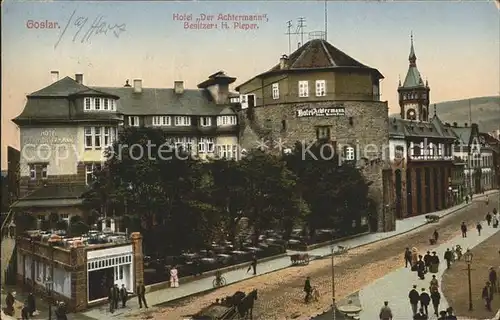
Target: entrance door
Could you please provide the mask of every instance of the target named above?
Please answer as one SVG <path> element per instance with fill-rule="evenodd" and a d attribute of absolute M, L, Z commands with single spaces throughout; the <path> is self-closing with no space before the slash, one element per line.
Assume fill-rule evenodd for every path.
<path fill-rule="evenodd" d="M 401 169 L 400 171 L 399 169 L 395 171 L 395 187 L 396 201 L 395 205 L 396 209 L 396 214 L 397 218 L 402 219 L 401 197 L 402 195 L 402 176 Z"/>

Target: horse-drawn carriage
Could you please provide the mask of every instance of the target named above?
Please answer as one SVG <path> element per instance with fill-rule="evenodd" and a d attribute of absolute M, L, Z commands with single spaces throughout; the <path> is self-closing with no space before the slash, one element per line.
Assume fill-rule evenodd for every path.
<path fill-rule="evenodd" d="M 290 255 L 291 264 L 294 265 L 308 265 L 310 261 L 310 258 L 308 253 L 302 253 L 300 254 L 294 254 Z"/>
<path fill-rule="evenodd" d="M 221 299 L 222 300 L 217 299 L 216 302 L 206 307 L 196 314 L 191 316 L 189 319 L 196 320 L 219 320 L 242 319 L 253 319 L 253 308 L 255 300 L 257 300 L 257 290 L 253 290 L 248 294 L 243 293 L 245 292 L 237 291 L 234 295 Z"/>

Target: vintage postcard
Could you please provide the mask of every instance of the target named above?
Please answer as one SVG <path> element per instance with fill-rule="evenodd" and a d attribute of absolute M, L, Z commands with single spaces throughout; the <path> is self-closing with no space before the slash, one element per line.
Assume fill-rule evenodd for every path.
<path fill-rule="evenodd" d="M 360 319 L 364 320 L 457 319 L 497 319 L 500 306 L 499 292 L 500 84 L 500 1 L 11 1 L 2 2 L 1 248 L 2 319 Z"/>

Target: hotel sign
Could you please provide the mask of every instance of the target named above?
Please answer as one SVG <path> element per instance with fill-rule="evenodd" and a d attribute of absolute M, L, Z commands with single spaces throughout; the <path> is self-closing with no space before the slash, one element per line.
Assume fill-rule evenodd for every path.
<path fill-rule="evenodd" d="M 341 116 L 345 116 L 345 108 L 342 106 L 336 106 L 338 107 L 316 108 L 307 108 L 299 109 L 296 111 L 297 117 L 320 117 Z"/>

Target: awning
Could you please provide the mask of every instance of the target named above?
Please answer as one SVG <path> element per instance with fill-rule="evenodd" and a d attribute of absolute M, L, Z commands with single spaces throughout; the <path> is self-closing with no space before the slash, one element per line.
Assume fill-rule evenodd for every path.
<path fill-rule="evenodd" d="M 35 199 L 33 200 L 20 200 L 11 205 L 11 208 L 15 209 L 16 208 L 41 207 L 61 207 L 78 206 L 83 204 L 83 199 Z"/>

